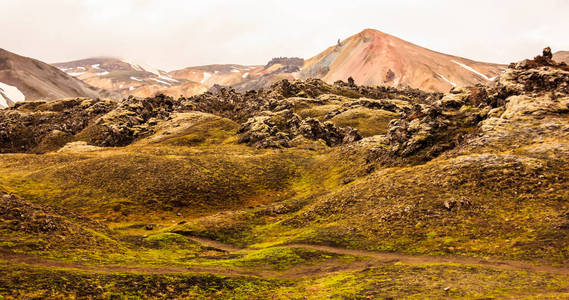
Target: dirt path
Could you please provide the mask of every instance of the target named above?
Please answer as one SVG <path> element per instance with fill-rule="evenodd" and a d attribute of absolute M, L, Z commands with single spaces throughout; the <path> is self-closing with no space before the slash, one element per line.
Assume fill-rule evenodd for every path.
<path fill-rule="evenodd" d="M 242 250 L 247 250 L 245 249 L 236 247 L 231 245 L 208 239 L 198 237 L 190 236 L 184 236 L 188 239 L 198 243 L 204 246 L 205 246 L 221 250 L 228 252 L 234 252 Z"/>
<path fill-rule="evenodd" d="M 518 261 L 479 258 L 460 256 L 435 256 L 380 252 L 361 250 L 357 250 L 335 247 L 304 244 L 287 244 L 281 246 L 285 247 L 317 250 L 331 253 L 372 258 L 377 263 L 386 264 L 399 262 L 409 264 L 458 264 L 491 267 L 501 269 L 551 273 L 556 274 L 569 274 L 569 267 L 556 267 L 544 265 L 537 265 L 526 262 Z M 203 238 L 193 237 L 186 237 L 203 245 L 219 249 L 230 252 L 241 250 L 248 250 L 234 247 L 234 246 Z"/>
<path fill-rule="evenodd" d="M 186 273 L 203 273 L 216 274 L 230 276 L 256 276 L 261 277 L 265 274 L 236 268 L 221 267 L 181 266 L 136 266 L 114 265 L 91 265 L 75 262 L 71 262 L 55 260 L 38 257 L 34 257 L 21 254 L 11 253 L 0 251 L 0 266 L 5 262 L 9 264 L 23 264 L 44 267 L 49 267 L 87 271 L 102 273 L 138 273 L 161 274 Z"/>
<path fill-rule="evenodd" d="M 318 250 L 331 253 L 367 257 L 387 263 L 403 262 L 402 263 L 418 265 L 423 264 L 455 264 L 479 266 L 510 270 L 519 270 L 537 272 L 542 272 L 556 274 L 569 274 L 569 267 L 556 267 L 544 265 L 535 265 L 527 262 L 506 260 L 489 259 L 469 257 L 459 256 L 437 256 L 415 255 L 396 253 L 388 253 L 360 250 L 355 250 L 335 247 L 301 244 L 288 244 L 286 247 Z"/>
<path fill-rule="evenodd" d="M 399 262 L 412 265 L 431 264 L 453 264 L 477 266 L 508 270 L 517 270 L 533 272 L 541 272 L 555 274 L 569 274 L 569 268 L 530 264 L 526 262 L 466 257 L 413 255 L 396 253 L 388 253 L 360 250 L 356 250 L 334 247 L 304 244 L 288 244 L 281 247 L 309 249 L 344 255 L 350 255 L 368 258 L 349 264 L 336 263 L 332 261 L 312 266 L 299 266 L 280 272 L 265 270 L 253 271 L 253 270 L 231 267 L 197 266 L 136 266 L 114 265 L 89 265 L 76 262 L 68 262 L 28 256 L 0 251 L 0 260 L 10 264 L 24 264 L 36 266 L 62 268 L 104 273 L 138 273 L 161 274 L 190 273 L 200 273 L 215 274 L 227 276 L 251 276 L 267 278 L 289 278 L 310 277 L 338 272 L 353 271 Z M 254 249 L 244 249 L 207 239 L 195 237 L 186 237 L 206 246 L 229 252 Z"/>

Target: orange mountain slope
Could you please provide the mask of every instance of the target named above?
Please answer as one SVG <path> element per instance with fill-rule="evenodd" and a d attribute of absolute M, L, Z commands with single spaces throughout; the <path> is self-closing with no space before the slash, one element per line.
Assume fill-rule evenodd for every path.
<path fill-rule="evenodd" d="M 331 47 L 321 53 L 307 60 L 304 65 L 301 72 L 301 78 L 320 78 L 329 83 L 339 80 L 345 80 L 349 77 L 353 77 L 357 84 L 368 85 L 409 86 L 429 91 L 447 91 L 454 86 L 465 86 L 480 83 L 488 83 L 501 73 L 505 66 L 497 64 L 478 62 L 460 57 L 440 53 L 418 46 L 395 37 L 373 29 L 367 29 Z"/>

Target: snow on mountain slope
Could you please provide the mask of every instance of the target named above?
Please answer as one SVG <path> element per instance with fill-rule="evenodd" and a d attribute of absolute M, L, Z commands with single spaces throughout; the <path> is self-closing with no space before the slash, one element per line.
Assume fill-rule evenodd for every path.
<path fill-rule="evenodd" d="M 23 101 L 25 100 L 25 96 L 19 89 L 14 86 L 13 86 L 0 82 L 0 108 L 4 108 L 10 106 L 14 103 L 18 102 Z"/>
<path fill-rule="evenodd" d="M 109 57 L 98 57 L 74 61 L 53 64 L 70 75 L 75 76 L 80 79 L 91 85 L 113 91 L 123 95 L 152 96 L 164 89 L 170 89 L 173 87 L 183 85 L 186 81 L 173 78 L 166 72 L 142 63 L 138 63 L 128 59 L 121 59 Z M 187 93 L 191 92 L 191 89 L 179 88 Z M 191 94 L 184 94 L 184 96 L 191 96 Z"/>
<path fill-rule="evenodd" d="M 115 95 L 108 92 L 89 85 L 84 82 L 73 77 L 53 66 L 31 58 L 20 56 L 0 48 L 0 85 L 2 97 L 1 106 L 11 105 L 18 101 L 46 99 L 51 100 L 60 98 L 77 97 L 112 97 Z"/>

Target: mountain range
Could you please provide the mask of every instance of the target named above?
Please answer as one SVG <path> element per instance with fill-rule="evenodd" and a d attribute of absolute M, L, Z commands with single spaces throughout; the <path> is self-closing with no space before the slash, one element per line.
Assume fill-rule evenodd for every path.
<path fill-rule="evenodd" d="M 92 86 L 80 80 L 69 75 L 55 67 L 40 61 L 31 58 L 20 56 L 0 48 L 0 107 L 4 107 L 12 105 L 17 102 L 23 101 L 29 99 L 47 99 L 51 100 L 69 97 L 112 97 L 113 93 Z"/>
<path fill-rule="evenodd" d="M 351 76 L 357 84 L 417 88 L 427 91 L 446 92 L 452 87 L 488 83 L 504 70 L 505 65 L 479 62 L 426 49 L 377 30 L 366 29 L 306 60 L 298 58 L 275 58 L 263 66 L 250 66 L 234 64 L 197 66 L 168 72 L 117 58 L 94 58 L 53 64 L 58 68 L 96 87 L 113 91 L 124 95 L 151 96 L 157 93 L 163 93 L 170 96 L 192 96 L 203 92 L 215 85 L 232 86 L 239 90 L 266 88 L 276 81 L 284 79 L 297 79 L 320 78 L 329 83 L 339 80 L 345 81 Z"/>
<path fill-rule="evenodd" d="M 241 91 L 270 87 L 275 82 L 282 80 L 318 78 L 329 84 L 339 80 L 346 81 L 351 77 L 356 84 L 415 88 L 431 92 L 445 92 L 454 87 L 492 83 L 504 69 L 506 65 L 473 61 L 469 59 L 437 52 L 424 48 L 377 30 L 366 29 L 361 32 L 337 43 L 309 59 L 280 57 L 273 59 L 264 65 L 221 64 L 189 67 L 169 72 L 129 60 L 110 57 L 98 57 L 52 64 L 54 67 L 36 60 L 16 55 L 5 50 L 0 51 L 0 106 L 8 106 L 25 99 L 53 99 L 76 96 L 119 98 L 128 96 L 147 97 L 162 93 L 176 98 L 198 95 L 218 86 L 229 86 Z M 554 54 L 554 60 L 569 61 L 569 52 L 560 51 Z"/>

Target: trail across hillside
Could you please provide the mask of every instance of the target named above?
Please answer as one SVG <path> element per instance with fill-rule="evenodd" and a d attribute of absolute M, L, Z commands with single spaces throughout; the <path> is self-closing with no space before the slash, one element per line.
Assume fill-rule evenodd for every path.
<path fill-rule="evenodd" d="M 537 272 L 542 272 L 556 274 L 569 274 L 569 267 L 557 267 L 542 265 L 537 265 L 526 262 L 519 261 L 491 259 L 457 256 L 438 256 L 416 255 L 397 253 L 390 253 L 350 249 L 335 247 L 305 244 L 289 244 L 280 246 L 286 247 L 316 250 L 335 254 L 350 255 L 370 258 L 377 263 L 382 264 L 386 264 L 399 262 L 407 264 L 455 264 L 479 266 L 510 270 L 519 270 Z M 237 250 L 234 246 L 207 239 L 194 237 L 187 237 L 190 239 L 203 245 L 231 252 Z"/>
<path fill-rule="evenodd" d="M 355 250 L 336 247 L 302 244 L 288 244 L 281 247 L 309 249 L 337 254 L 357 256 L 365 259 L 349 264 L 337 263 L 333 260 L 321 264 L 309 266 L 298 266 L 281 272 L 266 270 L 255 271 L 241 268 L 230 267 L 196 266 L 136 266 L 114 265 L 92 265 L 48 259 L 0 251 L 0 263 L 17 264 L 23 264 L 42 267 L 52 267 L 85 271 L 99 273 L 136 273 L 159 274 L 196 273 L 216 274 L 226 276 L 252 276 L 266 278 L 280 278 L 287 279 L 303 277 L 310 277 L 328 274 L 335 272 L 356 271 L 388 264 L 401 263 L 412 265 L 431 264 L 452 264 L 485 267 L 507 270 L 511 270 L 557 274 L 569 274 L 569 268 L 530 264 L 526 262 L 454 256 L 437 256 L 415 255 L 396 253 L 388 253 L 360 250 Z M 254 249 L 244 249 L 207 239 L 195 237 L 187 237 L 203 245 L 229 252 Z"/>

